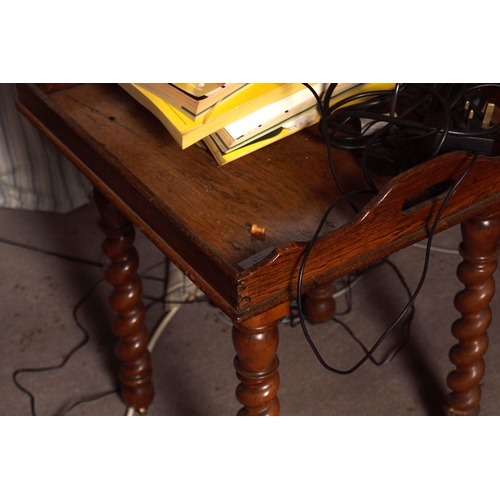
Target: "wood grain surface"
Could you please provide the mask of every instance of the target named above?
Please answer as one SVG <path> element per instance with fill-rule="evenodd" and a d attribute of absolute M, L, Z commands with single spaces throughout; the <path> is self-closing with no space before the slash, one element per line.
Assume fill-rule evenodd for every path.
<path fill-rule="evenodd" d="M 157 119 L 115 84 L 83 84 L 47 94 L 34 85 L 18 85 L 20 110 L 55 143 L 111 201 L 234 320 L 244 320 L 277 306 L 295 296 L 298 271 L 305 248 L 325 211 L 341 194 L 328 165 L 326 147 L 316 126 L 312 127 L 224 166 L 218 166 L 208 152 L 197 146 L 182 150 Z M 340 203 L 332 212 L 310 256 L 304 277 L 304 292 L 426 237 L 444 196 L 433 198 L 408 209 L 408 200 L 419 197 L 426 189 L 438 183 L 457 179 L 471 161 L 466 153 L 451 153 L 416 167 L 389 181 L 377 196 L 356 200 L 362 210 L 356 215 L 347 203 Z M 500 201 L 500 159 L 480 158 L 449 202 L 439 226 L 439 231 L 463 221 Z M 334 152 L 334 163 L 345 191 L 368 189 L 357 158 L 345 152 Z M 262 253 L 268 253 L 264 259 L 245 269 L 239 264 Z M 251 235 L 251 224 L 266 228 L 265 235 Z"/>

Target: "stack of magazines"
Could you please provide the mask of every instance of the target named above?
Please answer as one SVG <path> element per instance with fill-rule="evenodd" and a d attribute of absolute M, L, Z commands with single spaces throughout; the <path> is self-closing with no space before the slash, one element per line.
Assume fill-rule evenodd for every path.
<path fill-rule="evenodd" d="M 201 142 L 209 149 L 218 164 L 223 165 L 288 136 L 318 122 L 320 117 L 316 98 L 309 88 L 300 83 L 126 83 L 119 85 L 155 115 L 183 149 Z M 392 88 L 394 84 L 376 83 L 365 84 L 339 83 L 333 93 L 330 104 L 362 91 L 388 89 Z M 325 93 L 330 84 L 324 83 L 311 83 L 310 85 L 320 97 Z"/>

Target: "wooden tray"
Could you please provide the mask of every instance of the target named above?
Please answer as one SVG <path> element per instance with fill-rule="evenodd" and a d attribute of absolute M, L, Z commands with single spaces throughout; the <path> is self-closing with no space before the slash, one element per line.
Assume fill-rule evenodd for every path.
<path fill-rule="evenodd" d="M 305 249 L 327 207 L 341 194 L 333 179 L 328 162 L 326 147 L 315 126 L 224 166 L 217 165 L 208 152 L 196 146 L 181 150 L 158 120 L 115 84 L 49 85 L 18 84 L 18 105 L 21 112 L 59 148 L 90 180 L 104 194 L 234 321 L 244 320 L 288 300 L 296 294 L 297 275 Z M 458 152 L 445 155 L 414 168 L 387 182 L 378 195 L 363 200 L 363 208 L 356 215 L 346 202 L 339 204 L 332 212 L 325 230 L 314 246 L 304 276 L 304 291 L 323 284 L 426 237 L 440 207 L 444 195 L 428 199 L 408 209 L 408 201 L 417 198 L 430 187 L 458 179 L 470 163 L 470 155 Z M 500 158 L 480 157 L 447 204 L 438 227 L 440 231 L 467 219 L 500 201 Z M 347 190 L 368 189 L 356 157 L 344 152 L 334 152 L 334 159 L 341 181 Z M 250 234 L 251 223 L 266 228 L 265 237 Z M 255 261 L 248 268 L 248 258 Z"/>

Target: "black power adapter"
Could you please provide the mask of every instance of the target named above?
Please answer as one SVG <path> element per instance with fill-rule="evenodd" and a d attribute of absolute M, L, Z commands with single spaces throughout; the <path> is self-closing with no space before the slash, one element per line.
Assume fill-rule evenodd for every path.
<path fill-rule="evenodd" d="M 360 162 L 368 181 L 371 173 L 386 176 L 393 176 L 441 154 L 456 151 L 492 156 L 500 155 L 500 113 L 497 108 L 500 104 L 500 84 L 397 84 L 393 92 L 381 92 L 362 94 L 363 99 L 353 102 L 355 95 L 331 107 L 323 118 L 328 128 L 328 142 L 330 146 L 357 152 L 360 156 Z"/>
<path fill-rule="evenodd" d="M 454 151 L 462 151 L 473 153 L 477 151 L 482 155 L 493 156 L 499 154 L 500 142 L 497 135 L 493 132 L 489 133 L 488 130 L 491 128 L 492 120 L 496 108 L 494 103 L 478 97 L 475 103 L 466 100 L 462 110 L 452 110 L 452 123 L 443 140 L 443 136 L 444 132 L 442 128 L 426 138 L 421 145 L 424 149 L 424 151 L 429 153 L 434 150 L 440 145 L 439 151 L 442 153 Z M 430 115 L 427 124 L 435 125 L 438 121 L 435 116 Z"/>
<path fill-rule="evenodd" d="M 494 156 L 499 154 L 499 142 L 494 135 L 489 136 L 457 135 L 451 131 L 446 136 L 440 151 L 442 153 L 454 151 L 463 151 L 471 153 L 478 151 L 480 155 Z M 433 147 L 435 147 L 442 141 L 442 132 L 437 132 L 434 141 Z"/>
<path fill-rule="evenodd" d="M 416 165 L 436 155 L 455 151 L 464 151 L 472 154 L 477 152 L 481 155 L 495 156 L 500 154 L 500 142 L 497 130 L 493 123 L 496 110 L 495 104 L 496 96 L 490 93 L 491 88 L 487 87 L 476 88 L 472 85 L 471 93 L 464 92 L 461 99 L 453 99 L 448 110 L 451 120 L 447 120 L 443 109 L 428 112 L 422 122 L 435 131 L 431 133 L 424 133 L 415 141 L 410 163 Z"/>

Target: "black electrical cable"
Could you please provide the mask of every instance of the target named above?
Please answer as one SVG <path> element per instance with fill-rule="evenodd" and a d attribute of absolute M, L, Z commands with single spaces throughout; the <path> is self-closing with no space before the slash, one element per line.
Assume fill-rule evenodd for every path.
<path fill-rule="evenodd" d="M 351 373 L 368 359 L 377 364 L 387 364 L 388 358 L 381 363 L 375 361 L 372 355 L 379 345 L 409 311 L 424 282 L 429 260 L 431 241 L 443 210 L 449 199 L 477 159 L 477 152 L 467 169 L 447 195 L 443 203 L 430 232 L 421 280 L 402 313 L 369 350 L 356 338 L 346 325 L 336 319 L 364 349 L 366 356 L 349 370 L 338 370 L 329 366 L 324 362 L 312 341 L 305 326 L 300 297 L 305 266 L 311 250 L 331 210 L 342 201 L 346 201 L 356 213 L 359 210 L 350 198 L 356 194 L 374 193 L 378 192 L 368 172 L 368 156 L 372 148 L 380 145 L 388 131 L 406 127 L 414 135 L 405 139 L 404 135 L 390 136 L 400 141 L 416 139 L 433 134 L 439 129 L 443 134 L 431 153 L 431 157 L 439 154 L 448 134 L 481 136 L 500 130 L 500 124 L 477 132 L 451 130 L 451 108 L 467 93 L 492 84 L 484 84 L 468 87 L 457 92 L 450 106 L 449 100 L 452 89 L 448 88 L 446 97 L 438 90 L 442 87 L 417 84 L 396 84 L 394 90 L 382 91 L 362 92 L 344 99 L 330 106 L 330 100 L 338 84 L 330 84 L 327 90 L 323 101 L 309 84 L 304 84 L 313 94 L 317 101 L 321 117 L 320 129 L 327 143 L 328 159 L 333 176 L 342 195 L 328 208 L 306 250 L 299 274 L 297 289 L 297 303 L 299 310 L 299 320 L 307 340 L 323 366 L 331 371 L 341 374 Z M 371 191 L 363 190 L 347 193 L 336 173 L 331 146 L 346 149 L 364 149 L 362 164 L 366 179 Z M 74 309 L 73 313 L 76 323 L 84 333 L 84 339 L 66 355 L 61 364 L 53 367 L 16 370 L 13 375 L 14 382 L 19 389 L 29 395 L 31 402 L 32 414 L 35 415 L 35 400 L 33 395 L 18 383 L 17 375 L 23 372 L 36 372 L 60 369 L 68 362 L 71 357 L 89 341 L 88 333 L 79 322 L 76 313 L 102 280 L 100 280 Z M 431 94 L 440 102 L 445 115 L 443 124 L 436 126 L 403 119 L 404 117 L 429 101 Z M 359 133 L 339 139 L 334 139 L 335 133 L 353 131 L 345 127 L 349 120 L 362 118 L 384 122 L 384 126 L 367 140 L 361 140 L 372 125 Z M 0 238 L 0 242 L 43 253 L 68 260 L 102 268 L 104 264 L 36 248 L 22 243 Z M 396 105 L 399 98 L 408 98 L 410 94 L 407 91 L 410 86 L 423 92 L 414 104 L 396 116 Z M 66 414 L 77 405 L 104 397 L 118 391 L 113 390 L 75 402 L 65 409 L 62 414 Z M 389 115 L 381 117 L 380 113 L 367 111 L 373 107 L 390 103 Z M 165 301 L 161 298 L 142 296 L 152 302 L 148 307 Z M 352 104 L 346 108 L 347 103 L 360 99 L 369 99 L 359 104 Z M 402 344 L 389 356 L 390 360 L 402 348 Z M 161 278 L 144 275 L 143 278 L 165 281 Z M 339 124 L 333 125 L 332 117 L 342 122 Z M 328 133 L 329 126 L 333 128 L 333 133 Z M 348 301 L 348 310 L 352 307 Z"/>
<path fill-rule="evenodd" d="M 104 267 L 101 263 L 81 258 L 74 257 L 53 251 L 43 249 L 36 247 L 20 242 L 15 241 L 0 237 L 0 242 L 9 245 L 14 246 L 44 254 L 60 258 L 66 260 L 78 263 L 89 265 L 96 267 Z"/>
<path fill-rule="evenodd" d="M 377 147 L 394 146 L 395 140 L 401 144 L 406 142 L 409 146 L 402 161 L 397 162 L 400 170 L 396 174 L 407 168 L 412 155 L 414 141 L 441 131 L 441 135 L 428 158 L 438 155 L 451 129 L 452 119 L 451 109 L 442 93 L 442 85 L 404 84 L 397 83 L 392 90 L 360 92 L 339 100 L 330 106 L 330 101 L 338 84 L 330 84 L 325 92 L 323 100 L 310 84 L 304 83 L 316 99 L 320 116 L 320 130 L 326 142 L 329 165 L 336 183 L 342 195 L 347 193 L 339 178 L 333 160 L 332 147 L 363 150 L 361 165 L 367 185 L 375 195 L 378 191 L 369 169 L 369 161 Z M 429 102 L 432 98 L 438 101 L 444 113 L 443 123 L 438 126 L 403 118 L 423 105 L 430 107 Z M 373 121 L 359 132 L 349 131 L 348 122 L 361 119 Z M 397 103 L 400 98 L 413 100 L 413 104 L 396 114 Z M 384 114 L 370 111 L 370 107 L 388 106 L 389 112 Z M 366 135 L 371 129 L 374 123 L 384 123 L 381 129 L 377 130 L 371 137 Z M 347 201 L 355 213 L 360 210 L 348 196 Z M 383 152 L 380 160 L 391 161 Z M 335 134 L 343 132 L 342 138 L 335 139 Z M 334 130 L 329 133 L 331 126 Z M 402 133 L 403 128 L 406 132 Z"/>
<path fill-rule="evenodd" d="M 341 326 L 367 354 L 368 350 L 360 339 L 354 333 L 347 324 L 337 318 L 347 315 L 352 309 L 353 302 L 351 285 L 354 275 L 356 279 L 383 265 L 387 265 L 391 267 L 410 299 L 412 294 L 410 289 L 398 267 L 388 259 L 384 258 L 377 262 L 348 275 L 347 276 L 347 281 L 340 282 L 335 284 L 342 284 L 347 305 L 346 309 L 340 312 L 336 310 L 335 315 L 332 320 Z M 415 311 L 413 305 L 406 317 L 404 336 L 403 340 L 387 353 L 382 361 L 377 361 L 371 354 L 369 358 L 374 365 L 381 367 L 385 366 L 391 362 L 407 343 L 410 337 L 411 326 Z M 300 324 L 299 313 L 294 312 L 298 308 L 296 299 L 291 302 L 291 314 L 290 323 L 293 328 Z"/>
<path fill-rule="evenodd" d="M 345 299 L 346 305 L 344 310 L 340 311 L 337 310 L 338 305 L 336 300 L 336 304 L 335 317 L 348 315 L 352 310 L 353 301 L 352 298 L 352 284 L 370 269 L 368 268 L 361 268 L 343 277 L 345 279 L 334 280 L 335 287 L 340 286 L 340 290 L 336 288 L 335 293 L 333 293 L 333 298 L 335 299 L 341 296 Z M 295 298 L 290 299 L 290 315 L 285 320 L 289 321 L 291 326 L 294 327 L 299 324 L 299 316 L 297 310 L 297 302 Z"/>
<path fill-rule="evenodd" d="M 415 311 L 415 310 L 412 304 L 405 322 L 405 334 L 402 342 L 398 344 L 388 353 L 386 355 L 382 361 L 377 361 L 370 353 L 369 357 L 370 361 L 377 366 L 382 367 L 388 365 L 403 348 L 407 343 L 410 337 L 410 330 Z M 396 275 L 403 286 L 410 300 L 412 294 L 410 289 L 398 268 L 389 260 L 386 258 L 368 267 L 365 271 L 368 271 L 384 264 L 389 265 Z M 355 341 L 359 344 L 367 355 L 369 351 L 362 342 L 346 324 L 338 319 L 338 313 L 331 319 L 344 328 Z"/>
<path fill-rule="evenodd" d="M 336 322 L 346 330 L 349 334 L 362 348 L 366 353 L 368 350 L 347 325 L 337 318 L 347 315 L 352 309 L 352 288 L 351 286 L 353 274 L 357 278 L 370 272 L 370 271 L 383 265 L 387 265 L 392 268 L 406 292 L 409 298 L 411 298 L 412 293 L 402 274 L 395 264 L 388 259 L 384 258 L 377 262 L 348 275 L 347 281 L 341 283 L 345 288 L 345 293 L 347 306 L 345 310 L 340 312 L 336 311 L 332 321 Z M 369 361 L 378 366 L 384 366 L 388 364 L 406 344 L 409 341 L 411 324 L 414 316 L 414 307 L 412 306 L 406 320 L 405 325 L 406 328 L 404 340 L 399 344 L 390 352 L 385 357 L 381 362 L 375 360 L 371 355 Z M 291 326 L 294 327 L 300 324 L 299 317 L 299 313 L 291 312 Z M 293 300 L 292 312 L 297 308 L 297 300 Z"/>
<path fill-rule="evenodd" d="M 25 393 L 29 396 L 32 416 L 36 416 L 35 403 L 35 396 L 18 381 L 18 375 L 22 373 L 37 373 L 57 370 L 63 368 L 75 354 L 85 346 L 90 341 L 90 335 L 79 320 L 77 315 L 79 310 L 90 297 L 99 284 L 106 282 L 102 279 L 93 284 L 89 291 L 80 301 L 73 310 L 73 316 L 76 323 L 79 328 L 83 333 L 84 337 L 82 341 L 74 347 L 65 356 L 62 362 L 58 365 L 36 368 L 25 368 L 16 370 L 13 374 L 13 380 L 18 389 Z M 86 397 L 72 403 L 63 409 L 57 412 L 55 416 L 60 416 L 66 414 L 77 406 L 81 404 L 101 399 L 113 393 L 119 393 L 119 388 L 111 390 L 95 395 Z M 169 304 L 181 304 L 181 305 L 201 302 L 203 299 L 197 299 L 193 301 L 166 301 L 159 298 L 151 298 L 142 296 L 142 298 L 153 300 L 152 304 L 160 303 Z"/>
<path fill-rule="evenodd" d="M 500 84 L 483 84 L 462 86 L 457 90 L 454 85 L 438 84 L 396 84 L 394 91 L 375 91 L 354 95 L 337 102 L 329 108 L 326 119 L 333 130 L 328 137 L 328 142 L 335 147 L 345 149 L 365 149 L 368 145 L 364 139 L 366 131 L 359 131 L 344 126 L 348 120 L 358 120 L 363 118 L 388 123 L 391 118 L 395 118 L 390 127 L 386 127 L 384 134 L 379 134 L 378 140 L 370 142 L 369 149 L 385 143 L 389 144 L 396 139 L 400 142 L 416 141 L 439 131 L 442 135 L 439 141 L 435 145 L 430 158 L 440 153 L 448 135 L 464 137 L 482 137 L 489 136 L 500 131 L 500 124 L 491 126 L 477 130 L 463 129 L 452 127 L 452 118 L 450 114 L 459 110 L 457 106 L 460 100 L 464 101 L 470 97 L 470 104 L 471 108 L 475 106 L 472 98 L 475 92 L 489 88 L 500 88 Z M 426 113 L 432 112 L 436 115 L 435 103 L 431 105 L 432 97 L 440 103 L 442 112 L 444 116 L 442 125 L 431 123 L 426 123 L 424 119 Z M 396 118 L 394 112 L 394 100 L 396 91 L 399 97 L 403 98 L 404 104 Z M 420 119 L 401 120 L 405 116 L 415 112 L 425 104 L 425 110 L 418 112 Z M 345 132 L 341 137 L 336 137 L 337 132 Z M 363 101 L 359 103 L 351 103 L 359 98 Z M 389 113 L 383 113 L 383 108 L 390 109 Z M 411 89 L 417 89 L 420 93 L 415 94 Z M 392 132 L 399 130 L 397 136 Z M 393 92 L 392 99 L 389 92 Z"/>
<path fill-rule="evenodd" d="M 449 131 L 451 127 L 452 121 L 451 109 L 448 102 L 443 95 L 431 86 L 427 86 L 425 85 L 412 83 L 413 84 L 408 84 L 426 92 L 429 92 L 435 96 L 441 103 L 443 107 L 445 114 L 445 118 L 443 126 L 441 128 L 442 132 L 442 136 L 440 140 L 436 145 L 430 156 L 432 158 L 438 155 L 443 145 Z"/>
<path fill-rule="evenodd" d="M 17 378 L 20 373 L 38 373 L 57 370 L 63 368 L 75 353 L 84 347 L 89 342 L 90 338 L 89 334 L 80 322 L 77 315 L 79 310 L 90 297 L 98 286 L 105 281 L 102 279 L 94 283 L 86 295 L 78 303 L 73 310 L 73 317 L 77 325 L 83 333 L 84 338 L 64 356 L 63 360 L 60 364 L 48 367 L 34 368 L 25 368 L 16 370 L 12 375 L 14 383 L 21 391 L 27 394 L 30 398 L 31 412 L 33 416 L 36 416 L 35 403 L 35 398 L 33 394 L 18 382 Z"/>
<path fill-rule="evenodd" d="M 299 310 L 299 320 L 305 337 L 318 360 L 324 368 L 334 373 L 341 375 L 351 374 L 365 363 L 390 333 L 409 311 L 418 295 L 424 283 L 429 264 L 431 247 L 432 240 L 443 212 L 449 200 L 463 180 L 470 171 L 477 160 L 478 152 L 476 152 L 464 172 L 449 191 L 443 201 L 429 233 L 422 274 L 418 284 L 410 299 L 400 314 L 392 324 L 379 338 L 360 360 L 350 368 L 346 370 L 337 369 L 326 363 L 319 352 L 311 338 L 307 329 L 301 301 L 303 277 L 308 257 L 311 251 L 328 215 L 335 206 L 344 199 L 347 195 L 340 197 L 332 203 L 323 217 L 313 237 L 308 244 L 305 251 L 298 277 L 297 288 L 297 303 Z"/>
<path fill-rule="evenodd" d="M 341 183 L 335 168 L 331 147 L 340 146 L 332 141 L 332 135 L 328 133 L 328 128 L 331 123 L 330 119 L 333 113 L 337 113 L 335 117 L 344 116 L 343 122 L 335 127 L 335 132 L 343 131 L 343 126 L 352 118 L 361 117 L 373 120 L 373 123 L 381 119 L 380 113 L 371 113 L 366 111 L 366 107 L 391 102 L 391 114 L 386 121 L 393 121 L 392 125 L 387 125 L 381 130 L 376 133 L 375 137 L 370 138 L 368 144 L 360 144 L 359 137 L 363 136 L 370 129 L 370 125 L 356 137 L 357 142 L 348 147 L 345 142 L 343 149 L 365 149 L 362 162 L 363 171 L 368 185 L 374 194 L 378 191 L 368 172 L 366 151 L 371 151 L 371 149 L 386 132 L 396 124 L 402 126 L 402 117 L 395 119 L 395 108 L 402 84 L 396 84 L 395 89 L 384 91 L 370 91 L 360 92 L 338 101 L 330 107 L 330 100 L 338 84 L 330 84 L 325 93 L 323 101 L 311 85 L 304 83 L 314 96 L 317 102 L 320 115 L 320 130 L 326 142 L 330 169 L 337 185 L 342 195 L 346 195 L 346 191 Z M 360 209 L 347 197 L 347 201 L 356 214 Z M 421 127 L 428 132 L 436 129 L 422 124 Z M 444 99 L 432 88 L 427 94 L 435 93 L 438 99 Z M 446 115 L 445 132 L 449 128 L 448 113 Z M 362 104 L 352 104 L 346 108 L 348 104 L 358 100 L 363 100 Z M 414 121 L 405 121 L 406 126 L 414 125 Z M 411 106 L 406 113 L 412 111 Z M 355 110 L 361 105 L 360 111 Z M 352 139 L 349 135 L 347 141 Z M 415 105 L 421 104 L 422 100 Z M 429 98 L 428 94 L 424 100 Z"/>
<path fill-rule="evenodd" d="M 410 106 L 397 117 L 391 115 L 383 119 L 375 113 L 368 114 L 363 112 L 353 113 L 352 117 L 362 117 L 379 121 L 388 122 L 384 127 L 373 135 L 369 140 L 364 149 L 362 160 L 362 167 L 365 178 L 375 194 L 378 190 L 371 179 L 368 161 L 374 147 L 388 131 L 392 131 L 394 127 L 400 128 L 405 127 L 412 130 L 413 139 L 422 139 L 423 134 L 419 132 L 425 130 L 429 133 L 434 133 L 440 128 L 428 126 L 423 123 L 403 119 L 407 114 L 414 110 L 416 106 L 421 104 L 428 100 L 431 94 L 440 101 L 445 113 L 445 118 L 443 126 L 441 127 L 442 133 L 441 139 L 435 146 L 429 157 L 432 158 L 439 153 L 451 127 L 451 110 L 445 98 L 435 89 L 431 87 L 418 84 L 407 84 L 407 86 L 412 86 L 424 91 L 424 98 L 420 99 L 414 106 Z M 401 171 L 407 167 L 406 160 L 401 162 Z M 385 139 L 389 144 L 395 139 Z M 407 159 L 411 151 L 411 150 L 407 153 Z M 338 110 L 341 115 L 343 110 Z M 419 133 L 415 133 L 418 129 Z M 406 136 L 407 140 L 410 136 Z"/>
<path fill-rule="evenodd" d="M 56 413 L 55 416 L 65 416 L 76 407 L 80 405 L 85 403 L 92 402 L 102 399 L 110 395 L 119 393 L 118 388 L 113 390 L 107 391 L 99 394 L 83 398 L 68 405 Z"/>
<path fill-rule="evenodd" d="M 441 132 L 427 158 L 429 159 L 440 154 L 448 135 L 466 135 L 467 131 L 463 132 L 452 128 L 452 106 L 449 102 L 451 90 L 446 84 L 396 84 L 394 90 L 361 92 L 338 101 L 324 111 L 327 107 L 322 105 L 323 115 L 320 130 L 329 146 L 338 148 L 363 151 L 362 168 L 368 184 L 375 194 L 377 189 L 371 178 L 370 167 L 371 159 L 377 149 L 381 147 L 390 148 L 394 151 L 401 151 L 401 146 L 407 144 L 401 153 L 404 158 L 398 160 L 399 170 L 394 176 L 417 163 L 412 163 L 414 151 L 421 155 L 421 147 L 416 145 L 428 136 Z M 430 111 L 435 111 L 437 102 L 441 110 L 441 123 L 426 123 L 422 118 Z M 470 132 L 470 137 L 491 134 L 498 129 L 494 126 L 484 131 Z M 354 124 L 364 119 L 372 122 L 360 130 L 353 129 Z M 376 131 L 374 135 L 367 135 L 373 128 L 374 123 L 383 124 L 382 129 Z M 401 109 L 396 115 L 396 103 L 402 99 Z M 407 118 L 412 113 L 421 119 Z M 383 152 L 380 159 L 389 159 Z M 326 134 L 325 129 L 331 129 L 330 133 Z M 418 164 L 426 160 L 420 158 Z M 454 103 L 457 99 L 453 93 Z M 477 87 L 489 86 L 485 84 Z M 389 111 L 384 113 L 383 108 Z M 339 132 L 343 133 L 337 138 Z"/>
<path fill-rule="evenodd" d="M 78 318 L 78 312 L 100 284 L 106 282 L 103 278 L 94 283 L 90 289 L 74 308 L 72 313 L 75 323 L 83 333 L 83 339 L 64 356 L 63 360 L 60 364 L 47 367 L 33 368 L 24 368 L 15 370 L 12 376 L 13 381 L 17 388 L 29 396 L 32 416 L 36 416 L 35 400 L 35 396 L 18 381 L 18 376 L 23 373 L 38 373 L 62 369 L 76 353 L 84 347 L 90 341 L 90 335 Z M 103 264 L 85 259 L 77 258 L 56 252 L 46 250 L 22 243 L 3 238 L 0 238 L 0 243 L 6 244 L 45 254 L 66 260 L 97 267 L 104 267 Z M 118 388 L 98 394 L 86 397 L 76 401 L 67 406 L 56 413 L 57 416 L 65 415 L 77 406 L 81 404 L 98 400 L 115 393 L 120 393 Z M 164 281 L 164 279 L 144 274 L 165 262 L 164 260 L 147 267 L 141 274 L 141 278 L 156 279 L 160 281 Z M 161 301 L 161 298 L 153 298 L 143 295 L 141 298 L 153 300 L 153 304 Z M 189 301 L 185 302 L 177 301 L 168 301 L 168 303 L 183 304 L 191 303 Z"/>
<path fill-rule="evenodd" d="M 306 249 L 298 280 L 297 293 L 297 303 L 299 310 L 299 319 L 310 344 L 312 343 L 305 327 L 303 314 L 301 308 L 301 296 L 302 282 L 306 261 L 328 215 L 335 205 L 345 199 L 357 214 L 359 210 L 349 198 L 355 193 L 347 193 L 341 183 L 335 170 L 331 147 L 363 151 L 361 166 L 367 183 L 372 193 L 377 194 L 378 190 L 371 177 L 368 161 L 375 147 L 407 143 L 411 147 L 403 154 L 401 171 L 407 168 L 411 157 L 413 144 L 440 132 L 441 136 L 435 143 L 427 159 L 432 158 L 440 154 L 448 135 L 463 133 L 452 129 L 452 109 L 460 97 L 471 91 L 471 85 L 458 90 L 447 84 L 395 84 L 394 90 L 362 92 L 340 100 L 330 106 L 330 101 L 337 84 L 331 84 L 326 91 L 323 101 L 309 84 L 304 84 L 313 94 L 317 102 L 321 118 L 320 130 L 326 142 L 330 168 L 342 196 L 330 206 L 319 225 L 317 230 Z M 476 152 L 468 168 L 445 198 L 431 230 L 421 279 L 403 312 L 372 348 L 368 350 L 361 344 L 366 354 L 361 363 L 369 359 L 375 362 L 371 355 L 390 332 L 410 309 L 413 316 L 413 303 L 423 285 L 428 265 L 432 238 L 443 210 L 452 194 L 475 163 L 478 153 Z M 439 104 L 443 116 L 440 124 L 425 123 L 422 117 L 436 109 L 436 100 Z M 372 120 L 370 124 L 359 131 L 353 130 L 348 123 L 354 119 Z M 500 124 L 481 131 L 472 133 L 468 131 L 469 135 L 484 135 L 500 130 Z M 385 124 L 371 136 L 367 135 L 376 122 Z M 404 100 L 406 106 L 396 113 L 398 99 Z M 382 364 L 391 360 L 404 345 L 400 345 Z M 369 110 L 385 107 L 389 107 L 389 114 Z M 350 370 L 337 372 L 350 373 L 361 365 L 357 364 Z M 313 345 L 311 346 L 322 363 L 326 365 Z M 422 118 L 418 121 L 409 117 L 413 114 Z M 334 137 L 339 133 L 344 134 L 339 138 Z M 483 88 L 486 84 L 476 86 Z M 453 95 L 454 101 L 450 104 Z"/>
<path fill-rule="evenodd" d="M 500 84 L 496 83 L 481 83 L 483 84 L 468 85 L 463 89 L 456 93 L 454 99 L 450 102 L 450 106 L 453 107 L 468 93 L 472 93 L 474 91 L 492 87 L 496 88 L 500 88 Z"/>
<path fill-rule="evenodd" d="M 317 102 L 320 115 L 320 125 L 323 129 L 323 133 L 324 137 L 328 137 L 327 124 L 325 119 L 331 96 L 338 84 L 336 83 L 330 84 L 326 92 L 326 96 L 324 102 L 322 102 L 320 97 L 312 86 L 307 83 L 302 84 L 307 87 L 311 91 Z M 337 185 L 342 195 L 346 195 L 346 191 L 341 182 L 337 174 L 334 164 L 332 152 L 330 147 L 327 147 L 327 151 L 330 169 Z M 354 211 L 357 213 L 359 210 L 355 204 L 346 196 L 346 200 Z"/>
<path fill-rule="evenodd" d="M 1 243 L 13 246 L 55 257 L 65 260 L 77 263 L 85 264 L 90 266 L 103 268 L 105 264 L 96 261 L 75 257 L 49 250 L 44 249 L 16 241 L 0 237 L 0 243 Z M 159 277 L 146 275 L 145 273 L 156 267 L 164 262 L 164 259 L 162 261 L 151 266 L 142 272 L 141 278 L 151 280 L 164 282 L 164 279 Z"/>

